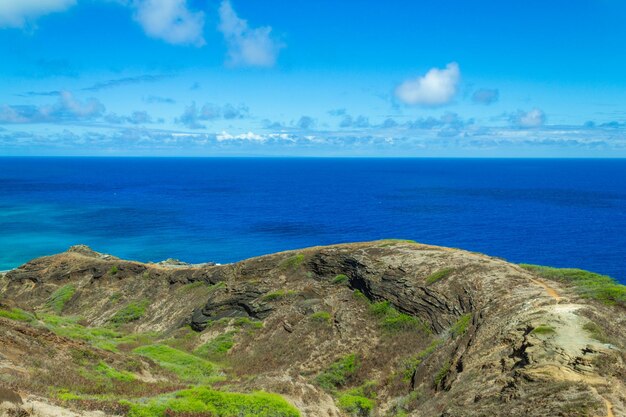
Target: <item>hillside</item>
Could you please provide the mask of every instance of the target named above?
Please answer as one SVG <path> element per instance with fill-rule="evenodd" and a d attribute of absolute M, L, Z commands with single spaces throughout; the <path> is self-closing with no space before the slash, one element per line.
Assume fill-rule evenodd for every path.
<path fill-rule="evenodd" d="M 190 265 L 174 262 L 151 264 L 127 261 L 77 245 L 62 254 L 36 259 L 0 277 L 0 403 L 0 416 L 67 416 L 196 417 L 203 416 L 328 417 L 351 416 L 486 416 L 626 416 L 626 288 L 605 277 L 583 271 L 518 265 L 481 254 L 405 241 L 381 241 L 311 248 L 259 257 L 228 265 Z"/>

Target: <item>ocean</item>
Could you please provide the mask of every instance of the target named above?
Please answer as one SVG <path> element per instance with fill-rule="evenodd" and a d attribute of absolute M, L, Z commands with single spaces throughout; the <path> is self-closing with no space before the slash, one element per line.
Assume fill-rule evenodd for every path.
<path fill-rule="evenodd" d="M 460 248 L 501 257 L 513 262 L 581 268 L 609 275 L 626 284 L 626 160 L 508 159 L 345 159 L 285 158 L 4 158 L 0 158 L 0 270 L 11 269 L 35 257 L 60 252 L 75 244 L 86 244 L 99 251 L 141 261 L 156 261 L 171 257 L 194 263 L 211 261 L 226 263 L 273 252 L 318 245 L 389 238 L 410 239 L 425 243 Z"/>

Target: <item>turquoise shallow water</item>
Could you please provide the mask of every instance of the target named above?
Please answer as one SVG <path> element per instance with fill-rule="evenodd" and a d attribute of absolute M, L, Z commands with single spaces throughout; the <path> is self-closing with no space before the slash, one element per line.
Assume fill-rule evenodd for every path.
<path fill-rule="evenodd" d="M 63 251 L 72 244 L 85 243 L 100 251 L 144 261 L 173 257 L 190 262 L 214 261 L 224 263 L 272 252 L 315 245 L 396 237 L 483 252 L 517 262 L 584 268 L 626 280 L 626 160 L 338 159 L 286 159 L 264 158 L 249 159 L 103 158 L 0 158 L 0 270 L 12 268 L 34 257 Z"/>

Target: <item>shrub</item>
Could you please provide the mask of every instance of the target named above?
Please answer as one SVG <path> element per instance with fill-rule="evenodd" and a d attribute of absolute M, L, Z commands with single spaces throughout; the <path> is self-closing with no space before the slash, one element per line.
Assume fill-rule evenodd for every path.
<path fill-rule="evenodd" d="M 433 273 L 427 277 L 425 281 L 427 285 L 429 285 L 441 280 L 448 276 L 453 272 L 453 268 L 445 268 L 440 270 Z"/>
<path fill-rule="evenodd" d="M 292 256 L 282 261 L 279 266 L 284 269 L 295 269 L 297 268 L 303 263 L 304 259 L 304 255 L 299 253 L 297 254 Z"/>
<path fill-rule="evenodd" d="M 257 392 L 249 394 L 222 392 L 205 387 L 196 387 L 191 389 L 180 391 L 173 396 L 161 396 L 144 403 L 128 403 L 130 409 L 128 417 L 167 417 L 167 410 L 182 415 L 186 413 L 198 413 L 198 415 L 222 417 L 299 417 L 300 414 L 297 409 L 285 401 L 281 396 L 264 392 Z"/>
<path fill-rule="evenodd" d="M 342 394 L 338 397 L 338 404 L 340 408 L 354 416 L 363 417 L 369 416 L 373 409 L 375 405 L 374 401 L 368 398 L 359 395 L 355 395 L 348 393 Z"/>
<path fill-rule="evenodd" d="M 110 320 L 110 322 L 116 325 L 119 325 L 132 322 L 138 320 L 143 317 L 148 306 L 149 306 L 150 302 L 149 300 L 143 300 L 139 302 L 130 302 L 127 306 L 116 312 Z"/>
<path fill-rule="evenodd" d="M 457 321 L 450 330 L 450 333 L 453 338 L 463 335 L 467 330 L 470 324 L 472 319 L 472 315 L 470 312 L 459 317 Z"/>
<path fill-rule="evenodd" d="M 521 267 L 542 277 L 548 279 L 566 283 L 573 285 L 578 293 L 583 297 L 598 300 L 609 305 L 620 305 L 626 308 L 626 286 L 618 284 L 613 278 L 583 270 L 566 268 L 553 268 L 549 267 L 525 264 L 520 264 Z"/>
<path fill-rule="evenodd" d="M 59 288 L 49 297 L 46 303 L 46 307 L 50 308 L 58 314 L 62 312 L 66 304 L 74 295 L 76 291 L 76 287 L 72 284 L 68 284 Z"/>
<path fill-rule="evenodd" d="M 350 378 L 356 373 L 360 366 L 359 361 L 356 354 L 350 354 L 336 361 L 327 368 L 327 370 L 317 376 L 316 381 L 320 387 L 328 391 L 332 391 L 339 387 L 346 385 Z"/>
<path fill-rule="evenodd" d="M 331 314 L 325 311 L 320 311 L 315 313 L 314 313 L 310 316 L 313 321 L 315 321 L 323 323 L 330 323 L 332 319 L 332 318 Z"/>
<path fill-rule="evenodd" d="M 333 284 L 342 284 L 347 282 L 348 280 L 348 276 L 344 274 L 339 274 L 334 277 L 332 281 Z"/>
<path fill-rule="evenodd" d="M 155 344 L 140 347 L 133 350 L 133 353 L 150 358 L 164 368 L 176 374 L 183 380 L 189 382 L 206 384 L 214 382 L 219 379 L 216 375 L 217 367 L 212 363 L 199 357 L 165 345 L 159 344 Z"/>
<path fill-rule="evenodd" d="M 116 275 L 119 271 L 117 266 L 112 266 L 109 271 L 109 274 L 112 275 Z"/>

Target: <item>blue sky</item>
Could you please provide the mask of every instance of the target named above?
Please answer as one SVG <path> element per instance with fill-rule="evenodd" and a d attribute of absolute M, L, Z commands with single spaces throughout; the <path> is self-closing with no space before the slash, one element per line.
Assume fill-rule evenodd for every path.
<path fill-rule="evenodd" d="M 626 157 L 626 3 L 619 0 L 501 2 L 497 1 L 363 1 L 195 0 L 8 0 L 0 4 L 0 155 L 207 155 L 538 157 Z"/>

